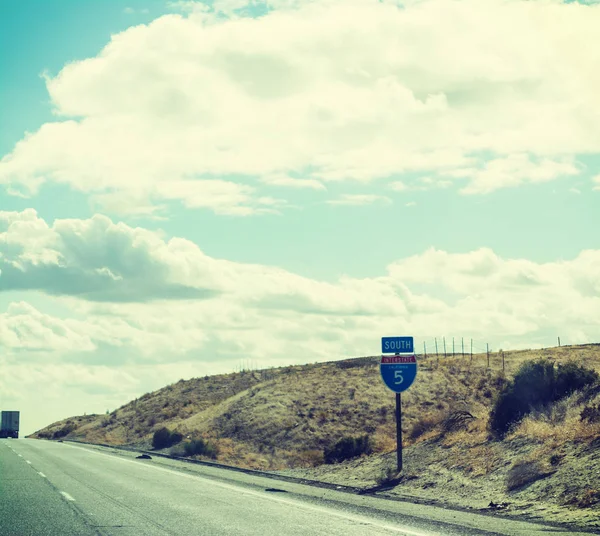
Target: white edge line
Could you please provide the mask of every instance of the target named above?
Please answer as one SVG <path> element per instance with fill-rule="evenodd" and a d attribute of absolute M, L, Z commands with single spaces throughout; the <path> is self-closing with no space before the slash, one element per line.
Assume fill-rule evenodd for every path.
<path fill-rule="evenodd" d="M 75 502 L 75 500 L 71 495 L 66 492 L 62 491 L 60 491 L 60 494 L 63 495 L 64 498 L 69 501 Z"/>
<path fill-rule="evenodd" d="M 31 465 L 32 462 L 28 460 L 26 460 L 26 463 Z"/>
<path fill-rule="evenodd" d="M 45 474 L 41 472 L 38 472 L 39 475 L 44 478 L 47 478 Z"/>

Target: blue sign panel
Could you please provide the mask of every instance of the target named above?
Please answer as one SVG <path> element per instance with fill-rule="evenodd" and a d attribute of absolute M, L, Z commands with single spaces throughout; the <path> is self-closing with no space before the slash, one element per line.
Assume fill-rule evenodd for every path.
<path fill-rule="evenodd" d="M 382 337 L 382 353 L 414 353 L 414 346 L 413 337 Z"/>
<path fill-rule="evenodd" d="M 415 355 L 384 355 L 381 357 L 380 368 L 381 376 L 386 386 L 396 393 L 400 393 L 408 389 L 415 380 L 417 372 L 417 363 Z"/>

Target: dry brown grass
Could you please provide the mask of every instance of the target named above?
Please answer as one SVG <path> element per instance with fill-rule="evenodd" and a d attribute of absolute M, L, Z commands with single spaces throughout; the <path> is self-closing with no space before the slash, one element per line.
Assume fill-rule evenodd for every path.
<path fill-rule="evenodd" d="M 69 436 L 99 443 L 138 445 L 149 448 L 153 432 L 162 426 L 190 435 L 206 438 L 219 447 L 219 461 L 264 469 L 274 469 L 292 466 L 308 467 L 321 463 L 324 447 L 344 436 L 367 434 L 373 439 L 375 454 L 395 451 L 394 395 L 383 384 L 379 376 L 378 357 L 366 358 L 258 371 L 249 371 L 180 381 L 155 392 L 146 394 L 107 415 L 72 418 L 78 428 Z M 499 454 L 488 445 L 487 420 L 494 397 L 523 361 L 544 356 L 559 361 L 572 359 L 600 371 L 600 344 L 505 353 L 505 371 L 499 353 L 492 353 L 489 370 L 485 353 L 470 357 L 438 358 L 431 356 L 421 361 L 417 381 L 403 396 L 403 421 L 405 446 L 438 438 L 447 449 L 470 448 L 458 465 L 468 474 L 484 475 L 494 470 Z M 581 421 L 580 414 L 584 405 L 600 402 L 597 397 L 583 402 L 574 395 L 562 405 L 527 417 L 507 439 L 526 438 L 539 442 L 590 440 L 599 433 L 600 423 Z M 449 417 L 457 411 L 468 412 L 474 417 L 448 428 Z M 51 434 L 66 423 L 62 420 L 39 432 Z"/>
<path fill-rule="evenodd" d="M 523 438 L 530 438 L 538 442 L 548 445 L 568 442 L 587 441 L 600 437 L 600 422 L 591 422 L 581 417 L 584 408 L 600 402 L 600 393 L 588 399 L 582 399 L 581 393 L 575 393 L 569 397 L 554 404 L 543 410 L 535 412 L 524 418 L 521 422 L 506 439 Z"/>

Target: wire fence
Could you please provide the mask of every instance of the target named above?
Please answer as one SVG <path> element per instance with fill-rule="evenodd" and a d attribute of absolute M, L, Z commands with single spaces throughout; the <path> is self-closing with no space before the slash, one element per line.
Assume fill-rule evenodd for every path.
<path fill-rule="evenodd" d="M 493 366 L 500 366 L 504 370 L 506 366 L 505 358 L 507 353 L 511 354 L 529 351 L 533 349 L 512 349 L 506 350 L 493 348 L 489 342 L 485 342 L 468 337 L 460 336 L 441 336 L 428 339 L 415 340 L 414 347 L 414 352 L 421 358 L 437 357 L 438 358 L 460 358 L 472 360 L 475 355 L 479 360 L 482 357 L 487 360 L 487 367 Z M 537 350 L 543 350 L 552 347 L 572 346 L 561 344 L 561 337 L 557 337 L 555 345 L 537 348 Z M 594 343 L 580 343 L 583 344 L 596 344 Z"/>

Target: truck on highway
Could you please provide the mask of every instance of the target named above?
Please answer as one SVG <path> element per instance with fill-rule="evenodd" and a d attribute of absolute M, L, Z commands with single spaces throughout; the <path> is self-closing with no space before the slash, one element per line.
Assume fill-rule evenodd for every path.
<path fill-rule="evenodd" d="M 20 411 L 2 411 L 0 421 L 0 438 L 13 438 L 17 439 L 19 432 L 19 425 Z"/>

